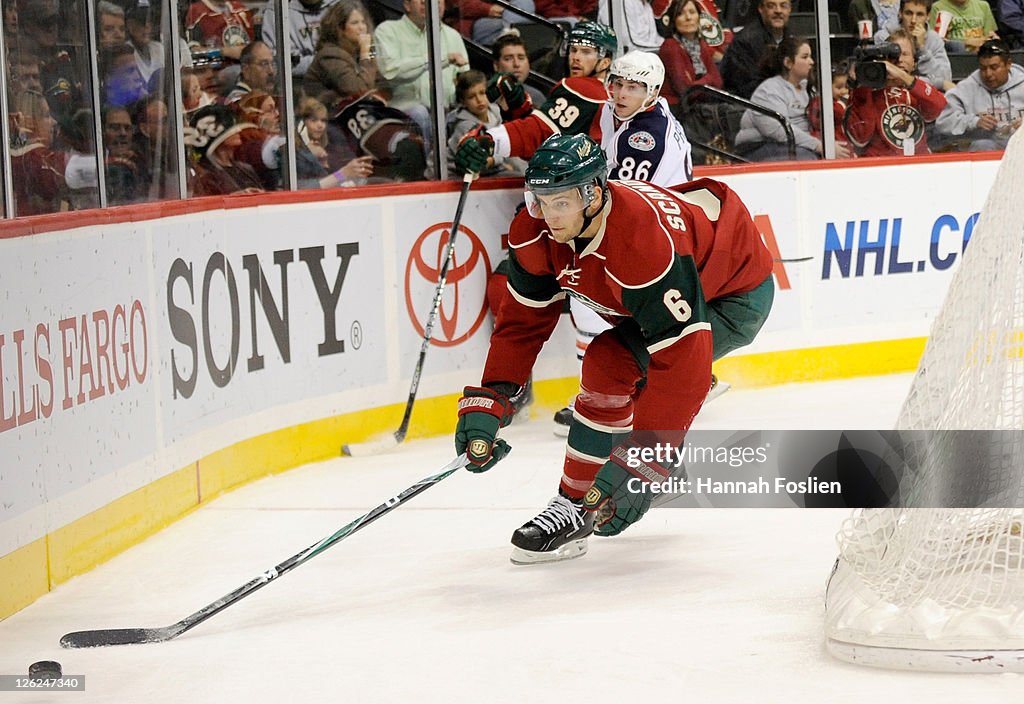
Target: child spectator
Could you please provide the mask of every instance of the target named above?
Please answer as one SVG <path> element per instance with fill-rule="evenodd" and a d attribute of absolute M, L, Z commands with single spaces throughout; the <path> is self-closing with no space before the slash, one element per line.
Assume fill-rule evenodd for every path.
<path fill-rule="evenodd" d="M 459 75 L 456 81 L 456 94 L 460 105 L 449 117 L 448 162 L 452 173 L 457 173 L 454 163 L 454 155 L 461 140 L 470 130 L 478 126 L 493 127 L 502 123 L 498 106 L 490 103 L 486 94 L 487 78 L 481 71 L 470 70 Z M 522 160 L 512 158 L 506 159 L 490 157 L 488 166 L 481 175 L 522 175 L 525 171 L 525 165 Z"/>
<path fill-rule="evenodd" d="M 843 158 L 855 156 L 849 146 L 845 132 L 843 128 L 844 119 L 849 100 L 849 62 L 841 61 L 833 64 L 831 72 L 831 82 L 833 101 L 833 109 L 834 129 L 837 157 Z M 822 136 L 822 122 L 821 95 L 815 95 L 811 100 L 808 107 L 808 119 L 812 136 L 820 140 Z"/>
<path fill-rule="evenodd" d="M 369 156 L 351 158 L 350 152 L 346 157 L 347 163 L 339 169 L 332 171 L 330 164 L 332 150 L 327 133 L 327 108 L 316 99 L 307 97 L 301 100 L 296 111 L 298 126 L 297 133 L 296 162 L 298 185 L 299 189 L 329 188 L 340 186 L 350 186 L 364 183 L 373 173 L 373 158 Z"/>
<path fill-rule="evenodd" d="M 181 70 L 181 87 L 185 117 L 187 123 L 189 115 L 196 110 L 207 105 L 213 104 L 215 102 L 213 97 L 202 89 L 202 85 L 198 74 L 196 70 L 191 68 L 186 68 Z"/>

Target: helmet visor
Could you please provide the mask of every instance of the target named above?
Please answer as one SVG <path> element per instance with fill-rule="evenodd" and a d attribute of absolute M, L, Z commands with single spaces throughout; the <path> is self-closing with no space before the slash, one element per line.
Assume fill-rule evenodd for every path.
<path fill-rule="evenodd" d="M 571 189 L 548 193 L 537 193 L 531 190 L 525 191 L 525 201 L 528 212 L 534 219 L 546 219 L 570 217 L 585 209 L 594 201 L 595 195 L 592 188 L 582 189 L 576 187 Z M 583 190 L 588 193 L 584 196 Z"/>

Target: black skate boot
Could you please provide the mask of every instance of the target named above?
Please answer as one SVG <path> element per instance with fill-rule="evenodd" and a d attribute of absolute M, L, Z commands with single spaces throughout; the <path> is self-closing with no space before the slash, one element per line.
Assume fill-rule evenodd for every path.
<path fill-rule="evenodd" d="M 510 558 L 513 564 L 523 565 L 572 559 L 584 555 L 587 550 L 587 538 L 593 531 L 593 516 L 582 508 L 582 500 L 572 500 L 559 492 L 542 512 L 514 532 L 511 541 L 514 547 Z"/>
<path fill-rule="evenodd" d="M 555 413 L 553 418 L 554 424 L 553 431 L 556 436 L 561 437 L 567 437 L 573 418 L 573 408 L 571 405 L 562 409 Z"/>

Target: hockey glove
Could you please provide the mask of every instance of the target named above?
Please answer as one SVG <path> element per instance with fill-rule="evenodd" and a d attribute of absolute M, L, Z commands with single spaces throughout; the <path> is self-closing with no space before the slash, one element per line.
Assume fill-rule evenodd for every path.
<path fill-rule="evenodd" d="M 518 119 L 527 115 L 532 111 L 532 100 L 526 92 L 523 86 L 513 75 L 506 73 L 499 73 L 492 76 L 487 85 L 486 94 L 489 101 L 493 103 L 503 100 L 504 104 L 503 112 L 506 119 Z"/>
<path fill-rule="evenodd" d="M 464 173 L 479 173 L 486 168 L 488 160 L 494 153 L 494 140 L 481 125 L 469 131 L 459 142 L 454 159 L 455 167 Z"/>
<path fill-rule="evenodd" d="M 482 387 L 465 387 L 463 396 L 458 402 L 458 421 L 455 436 L 456 451 L 460 454 L 466 452 L 470 463 L 466 468 L 472 472 L 483 472 L 494 466 L 508 451 L 508 446 L 503 441 L 495 439 L 499 428 L 508 425 L 515 411 L 508 396 L 493 389 Z"/>
<path fill-rule="evenodd" d="M 595 534 L 601 536 L 616 536 L 641 518 L 650 507 L 653 497 L 649 489 L 650 483 L 663 481 L 670 476 L 669 470 L 653 462 L 647 463 L 638 457 L 632 458 L 626 450 L 635 449 L 636 445 L 628 444 L 614 448 L 610 458 L 599 471 L 592 486 L 584 497 L 583 505 L 586 510 L 595 512 Z"/>

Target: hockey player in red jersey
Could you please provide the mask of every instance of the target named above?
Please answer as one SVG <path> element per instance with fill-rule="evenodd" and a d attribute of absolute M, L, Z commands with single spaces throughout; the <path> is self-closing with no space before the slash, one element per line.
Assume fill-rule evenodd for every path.
<path fill-rule="evenodd" d="M 526 174 L 527 208 L 514 218 L 509 234 L 510 259 L 509 292 L 500 308 L 480 386 L 466 388 L 460 401 L 455 443 L 458 451 L 469 453 L 471 471 L 484 471 L 497 462 L 491 451 L 499 429 L 512 417 L 510 398 L 525 384 L 539 352 L 556 325 L 566 294 L 582 301 L 615 325 L 595 338 L 586 355 L 558 492 L 546 509 L 513 533 L 513 563 L 524 564 L 572 558 L 585 553 L 588 534 L 615 535 L 640 518 L 650 505 L 651 493 L 629 491 L 632 478 L 645 486 L 668 475 L 668 468 L 635 459 L 636 450 L 659 443 L 680 444 L 710 387 L 712 360 L 749 343 L 765 321 L 773 300 L 772 259 L 743 203 L 726 185 L 705 178 L 668 189 L 640 181 L 608 182 L 606 158 L 598 145 L 586 135 L 551 136 L 530 160 Z"/>
<path fill-rule="evenodd" d="M 468 133 L 459 144 L 454 160 L 457 168 L 464 172 L 480 173 L 491 156 L 529 158 L 546 138 L 553 134 L 572 134 L 587 133 L 599 143 L 601 139 L 600 112 L 609 96 L 603 82 L 617 50 L 616 34 L 607 26 L 589 20 L 579 22 L 571 29 L 567 40 L 569 76 L 555 85 L 544 104 L 522 118 L 512 120 L 490 129 L 479 128 Z M 524 105 L 508 105 L 513 114 L 522 111 Z M 523 93 L 520 89 L 516 94 L 522 101 Z"/>

